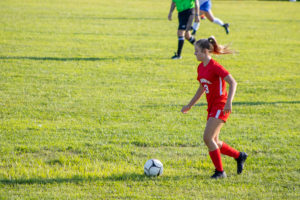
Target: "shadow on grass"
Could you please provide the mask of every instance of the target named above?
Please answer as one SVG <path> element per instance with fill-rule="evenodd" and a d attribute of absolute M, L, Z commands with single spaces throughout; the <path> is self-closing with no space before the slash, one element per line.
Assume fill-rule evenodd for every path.
<path fill-rule="evenodd" d="M 54 61 L 98 61 L 113 60 L 117 60 L 117 58 L 105 58 L 89 57 L 85 58 L 75 57 L 64 58 L 54 57 L 37 57 L 15 56 L 2 56 L 0 59 L 4 59 L 2 60 L 8 59 L 15 60 L 13 59 L 28 60 L 37 60 Z"/>
<path fill-rule="evenodd" d="M 134 20 L 141 21 L 145 20 L 154 21 L 165 21 L 165 18 L 149 17 L 142 17 L 134 18 L 130 17 L 132 18 L 126 17 L 101 17 L 96 19 L 103 20 L 118 20 L 116 21 L 123 20 Z"/>
<path fill-rule="evenodd" d="M 147 176 L 143 174 L 133 173 L 124 173 L 122 174 L 114 174 L 110 176 L 104 177 L 95 177 L 87 176 L 89 177 L 76 176 L 69 178 L 40 178 L 18 179 L 0 179 L 0 184 L 7 185 L 28 184 L 43 184 L 64 183 L 79 183 L 84 182 L 103 181 L 131 181 L 140 182 L 152 180 L 156 180 L 156 179 L 164 181 L 167 180 L 179 180 L 183 178 L 184 177 L 180 176 L 171 176 L 151 177 L 147 177 Z M 192 177 L 196 178 L 199 176 L 194 176 Z M 187 178 L 186 175 L 184 178 Z"/>
<path fill-rule="evenodd" d="M 107 61 L 126 60 L 142 60 L 153 59 L 149 57 L 142 57 L 144 56 L 138 57 L 102 57 L 104 58 L 98 57 L 41 57 L 23 56 L 0 56 L 0 60 L 25 60 L 50 61 Z"/>
<path fill-rule="evenodd" d="M 256 102 L 233 102 L 233 106 L 238 106 L 242 105 L 249 106 L 266 105 L 270 105 L 283 104 L 300 104 L 300 101 L 283 101 L 269 102 L 265 102 L 260 101 Z M 163 105 L 159 104 L 161 105 L 144 105 L 141 107 L 146 107 L 150 108 L 157 107 L 163 107 L 161 106 L 168 107 L 182 107 L 186 105 L 176 105 L 172 104 L 168 105 Z M 206 103 L 199 103 L 194 106 L 205 106 L 208 104 Z"/>
<path fill-rule="evenodd" d="M 300 102 L 300 101 L 281 101 L 269 102 L 265 102 L 260 101 L 256 102 L 233 102 L 233 105 L 246 105 L 250 106 L 255 105 L 253 106 L 258 105 L 269 105 L 284 104 L 299 104 Z"/>
<path fill-rule="evenodd" d="M 165 18 L 163 17 L 157 18 L 159 17 L 128 17 L 124 16 L 116 17 L 106 17 L 88 16 L 71 16 L 67 17 L 66 16 L 62 17 L 55 17 L 57 18 L 70 19 L 74 19 L 83 20 L 87 19 L 92 20 L 90 19 L 96 20 L 100 20 L 98 21 L 105 20 L 112 20 L 121 21 L 119 20 L 126 21 L 146 21 L 144 20 L 151 21 L 165 21 Z"/>

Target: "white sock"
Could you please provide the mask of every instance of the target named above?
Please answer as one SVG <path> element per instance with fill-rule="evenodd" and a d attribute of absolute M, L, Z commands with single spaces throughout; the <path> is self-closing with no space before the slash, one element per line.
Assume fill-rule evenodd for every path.
<path fill-rule="evenodd" d="M 213 23 L 217 24 L 221 26 L 225 25 L 224 24 L 223 21 L 217 18 L 214 18 L 214 19 Z"/>
<path fill-rule="evenodd" d="M 199 29 L 200 23 L 198 22 L 194 22 L 192 28 L 193 26 L 193 29 L 197 31 Z"/>

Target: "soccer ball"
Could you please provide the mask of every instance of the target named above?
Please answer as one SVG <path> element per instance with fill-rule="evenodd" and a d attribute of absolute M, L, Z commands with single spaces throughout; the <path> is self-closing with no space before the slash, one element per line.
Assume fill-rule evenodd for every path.
<path fill-rule="evenodd" d="M 159 160 L 155 159 L 151 159 L 147 161 L 144 166 L 144 173 L 148 176 L 157 176 L 162 175 L 163 171 L 163 165 Z"/>

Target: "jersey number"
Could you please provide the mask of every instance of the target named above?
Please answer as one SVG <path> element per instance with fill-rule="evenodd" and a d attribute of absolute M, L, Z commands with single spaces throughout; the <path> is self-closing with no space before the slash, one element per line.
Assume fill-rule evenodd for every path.
<path fill-rule="evenodd" d="M 208 85 L 204 84 L 204 86 L 203 86 L 207 95 L 209 92 L 209 90 Z"/>

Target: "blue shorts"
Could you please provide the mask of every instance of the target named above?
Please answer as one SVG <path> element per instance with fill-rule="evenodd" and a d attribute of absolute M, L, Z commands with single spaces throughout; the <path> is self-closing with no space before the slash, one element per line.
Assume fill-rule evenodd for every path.
<path fill-rule="evenodd" d="M 209 12 L 211 9 L 212 4 L 210 0 L 206 2 L 201 5 L 200 6 L 200 11 L 204 11 Z"/>

